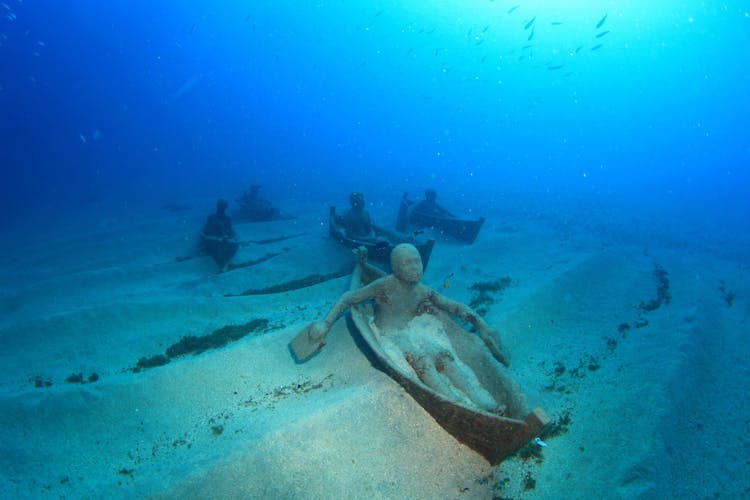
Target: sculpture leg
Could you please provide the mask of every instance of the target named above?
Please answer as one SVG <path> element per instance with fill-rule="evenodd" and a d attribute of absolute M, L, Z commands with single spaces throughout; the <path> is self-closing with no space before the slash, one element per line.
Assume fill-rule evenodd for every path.
<path fill-rule="evenodd" d="M 405 355 L 406 360 L 412 367 L 422 382 L 438 393 L 450 400 L 466 404 L 472 404 L 465 394 L 458 390 L 441 374 L 433 363 L 428 361 L 424 356 L 418 356 L 407 352 Z"/>
<path fill-rule="evenodd" d="M 436 358 L 436 367 L 438 371 L 442 372 L 445 376 L 456 389 L 460 391 L 477 407 L 486 411 L 497 413 L 503 410 L 495 399 L 481 384 L 473 370 L 466 365 L 452 354 L 446 351 L 438 354 Z"/>

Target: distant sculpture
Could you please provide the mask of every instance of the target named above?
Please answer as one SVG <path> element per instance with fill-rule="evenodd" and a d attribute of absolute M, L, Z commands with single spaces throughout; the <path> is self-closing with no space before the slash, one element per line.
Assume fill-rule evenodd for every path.
<path fill-rule="evenodd" d="M 406 233 L 413 229 L 431 228 L 436 230 L 443 234 L 448 234 L 460 240 L 470 244 L 474 242 L 481 228 L 485 221 L 484 217 L 458 217 L 437 203 L 437 192 L 432 189 L 426 189 L 424 201 L 416 202 L 409 200 L 408 193 L 404 193 L 399 206 L 396 224 L 397 231 Z"/>
<path fill-rule="evenodd" d="M 240 207 L 240 216 L 244 219 L 254 222 L 268 221 L 278 219 L 280 215 L 279 211 L 272 205 L 270 201 L 264 198 L 259 194 L 261 186 L 253 183 L 241 196 L 236 199 Z"/>
<path fill-rule="evenodd" d="M 359 192 L 352 192 L 349 197 L 350 207 L 344 215 L 341 220 L 343 226 L 347 237 L 358 239 L 374 239 L 375 235 L 369 212 L 365 208 L 365 202 L 364 195 Z"/>
<path fill-rule="evenodd" d="M 208 217 L 201 233 L 201 246 L 203 251 L 207 254 L 211 256 L 219 267 L 220 271 L 224 270 L 231 259 L 237 252 L 239 245 L 230 217 L 226 213 L 228 203 L 225 199 L 221 198 L 216 201 L 216 212 Z"/>
<path fill-rule="evenodd" d="M 435 190 L 431 189 L 425 189 L 425 199 L 417 203 L 412 209 L 416 212 L 445 217 L 454 217 L 453 214 L 441 206 L 436 202 L 437 194 Z"/>

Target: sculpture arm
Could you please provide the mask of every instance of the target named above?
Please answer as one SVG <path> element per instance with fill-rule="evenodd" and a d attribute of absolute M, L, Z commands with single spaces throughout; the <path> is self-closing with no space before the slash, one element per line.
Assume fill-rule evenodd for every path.
<path fill-rule="evenodd" d="M 458 318 L 462 321 L 472 324 L 477 330 L 478 334 L 492 354 L 495 359 L 507 367 L 510 361 L 510 356 L 502 343 L 498 332 L 487 324 L 487 322 L 473 309 L 466 305 L 448 298 L 436 292 L 431 295 L 431 300 L 435 306 L 449 314 Z"/>
<path fill-rule="evenodd" d="M 351 306 L 365 301 L 374 298 L 377 292 L 378 284 L 378 280 L 360 289 L 348 291 L 341 296 L 332 307 L 323 319 L 314 323 L 310 326 L 310 338 L 317 341 L 322 341 L 330 330 L 334 322 Z"/>

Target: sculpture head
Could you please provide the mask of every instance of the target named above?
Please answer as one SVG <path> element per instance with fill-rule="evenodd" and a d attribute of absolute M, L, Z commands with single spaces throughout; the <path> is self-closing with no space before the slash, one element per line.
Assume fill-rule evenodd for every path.
<path fill-rule="evenodd" d="M 364 196 L 361 192 L 352 192 L 349 198 L 351 207 L 353 208 L 360 209 L 364 208 L 365 203 Z"/>
<path fill-rule="evenodd" d="M 421 281 L 423 274 L 423 266 L 420 254 L 414 245 L 406 243 L 397 245 L 392 251 L 390 259 L 394 276 L 401 281 L 409 283 L 415 284 Z"/>

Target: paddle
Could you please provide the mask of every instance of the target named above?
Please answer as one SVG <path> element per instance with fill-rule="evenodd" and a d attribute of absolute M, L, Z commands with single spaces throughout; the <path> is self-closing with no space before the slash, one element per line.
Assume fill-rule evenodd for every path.
<path fill-rule="evenodd" d="M 300 333 L 296 335 L 289 345 L 289 347 L 296 361 L 300 363 L 305 362 L 319 352 L 325 344 L 325 342 L 321 340 L 317 340 L 310 337 L 310 331 L 313 324 L 310 324 L 303 329 Z"/>

